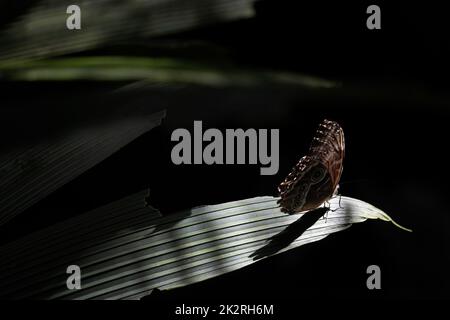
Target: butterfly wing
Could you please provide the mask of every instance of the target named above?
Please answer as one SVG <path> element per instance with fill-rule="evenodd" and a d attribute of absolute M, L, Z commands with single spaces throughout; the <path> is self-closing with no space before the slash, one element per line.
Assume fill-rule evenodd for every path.
<path fill-rule="evenodd" d="M 342 173 L 345 150 L 344 134 L 342 128 L 335 122 L 324 119 L 320 124 L 311 144 L 308 155 L 303 157 L 292 170 L 291 172 L 279 186 L 278 190 L 280 195 L 279 203 L 283 212 L 292 213 L 300 212 L 316 208 L 329 199 L 337 192 L 338 184 Z"/>
<path fill-rule="evenodd" d="M 343 130 L 337 122 L 327 120 L 323 120 L 320 124 L 315 136 L 311 144 L 309 154 L 316 158 L 320 163 L 326 167 L 330 176 L 333 192 L 337 189 L 338 185 L 343 169 L 343 162 L 345 154 L 345 142 Z"/>
<path fill-rule="evenodd" d="M 311 157 L 304 155 L 292 170 L 283 182 L 279 185 L 278 190 L 281 198 L 278 202 L 281 207 L 283 212 L 292 213 L 299 212 L 298 210 L 304 207 L 308 193 L 309 193 L 310 185 L 305 177 L 309 171 L 314 165 L 316 161 Z"/>

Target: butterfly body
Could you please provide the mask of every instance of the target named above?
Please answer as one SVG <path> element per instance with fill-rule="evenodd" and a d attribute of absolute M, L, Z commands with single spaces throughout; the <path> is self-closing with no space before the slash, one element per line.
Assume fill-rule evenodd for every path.
<path fill-rule="evenodd" d="M 342 128 L 335 122 L 324 119 L 320 124 L 311 144 L 308 154 L 302 157 L 283 182 L 279 185 L 278 190 L 281 198 L 278 202 L 282 209 L 282 211 L 290 214 L 314 209 L 318 207 L 337 193 L 339 180 L 342 174 L 345 151 L 345 147 L 344 134 Z"/>

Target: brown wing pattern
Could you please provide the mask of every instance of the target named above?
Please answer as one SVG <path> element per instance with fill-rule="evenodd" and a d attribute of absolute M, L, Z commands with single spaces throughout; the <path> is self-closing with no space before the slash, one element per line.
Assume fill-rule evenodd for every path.
<path fill-rule="evenodd" d="M 320 124 L 314 137 L 307 156 L 302 157 L 283 182 L 279 185 L 278 190 L 281 198 L 278 202 L 281 207 L 283 212 L 294 213 L 310 210 L 316 208 L 332 197 L 337 190 L 339 181 L 343 170 L 343 161 L 345 153 L 345 147 L 344 134 L 342 128 L 335 122 L 327 120 L 323 120 Z"/>

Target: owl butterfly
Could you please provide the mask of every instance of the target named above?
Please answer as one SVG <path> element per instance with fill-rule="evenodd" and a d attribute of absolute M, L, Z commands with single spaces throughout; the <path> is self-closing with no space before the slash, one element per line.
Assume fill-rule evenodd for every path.
<path fill-rule="evenodd" d="M 308 154 L 302 157 L 283 182 L 279 185 L 278 190 L 281 198 L 278 202 L 282 211 L 291 214 L 314 209 L 318 207 L 337 193 L 338 189 L 338 185 L 343 169 L 343 164 L 345 149 L 344 134 L 342 129 L 338 123 L 324 119 L 320 124 L 311 144 Z"/>

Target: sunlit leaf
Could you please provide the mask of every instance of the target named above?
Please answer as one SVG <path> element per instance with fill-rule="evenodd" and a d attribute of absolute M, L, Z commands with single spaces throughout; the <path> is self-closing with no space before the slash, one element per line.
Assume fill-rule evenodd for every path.
<path fill-rule="evenodd" d="M 145 206 L 143 201 L 144 193 L 139 194 L 24 238 L 0 249 L 0 257 L 4 262 L 0 269 L 0 284 L 1 296 L 12 298 L 69 299 L 137 299 L 148 294 L 153 288 L 170 289 L 194 283 L 233 271 L 256 262 L 260 259 L 310 243 L 318 241 L 332 234 L 346 229 L 354 223 L 364 222 L 368 219 L 378 219 L 392 221 L 384 212 L 363 201 L 346 197 L 336 197 L 330 201 L 331 211 L 323 208 L 302 214 L 288 215 L 281 212 L 274 197 L 259 197 L 215 205 L 202 206 L 174 214 L 158 217 L 153 209 Z M 71 264 L 79 265 L 82 271 L 82 290 L 69 291 L 65 285 L 66 267 Z"/>

